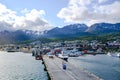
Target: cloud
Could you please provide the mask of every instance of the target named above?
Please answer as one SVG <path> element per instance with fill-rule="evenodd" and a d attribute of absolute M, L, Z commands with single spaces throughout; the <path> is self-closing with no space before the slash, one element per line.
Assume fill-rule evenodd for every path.
<path fill-rule="evenodd" d="M 2 21 L 10 24 L 13 23 L 14 19 L 16 16 L 16 12 L 9 9 L 6 9 L 8 8 L 4 5 L 0 3 L 0 10 L 1 8 L 0 13 L 0 22 L 2 22 Z"/>
<path fill-rule="evenodd" d="M 115 23 L 120 22 L 120 14 L 119 16 L 120 12 L 119 10 L 120 6 L 120 1 L 118 0 L 70 0 L 67 7 L 62 8 L 57 15 L 60 18 L 65 20 L 65 22 L 70 23 L 87 23 L 85 24 L 90 25 L 96 23 L 102 22 Z"/>
<path fill-rule="evenodd" d="M 11 24 L 7 23 L 3 21 L 0 21 L 0 31 L 3 30 L 12 30 L 13 29 Z M 3 26 L 4 26 L 4 27 L 3 28 Z"/>
<path fill-rule="evenodd" d="M 51 29 L 51 25 L 47 22 L 48 21 L 44 19 L 43 15 L 45 15 L 45 14 L 44 10 L 40 10 L 38 11 L 35 9 L 34 9 L 29 12 L 28 10 L 27 13 L 23 16 L 17 16 L 15 19 L 15 24 L 12 26 L 17 29 L 18 29 L 22 28 L 20 29 L 28 29 L 32 30 L 43 31 L 49 29 Z"/>
<path fill-rule="evenodd" d="M 12 10 L 7 8 L 6 6 L 0 3 L 0 10 L 1 8 L 0 13 L 0 30 L 18 30 L 20 29 L 25 30 L 23 29 L 31 30 L 42 31 L 47 30 L 52 28 L 50 23 L 44 18 L 45 12 L 44 10 L 39 10 L 33 9 L 31 10 L 25 9 L 20 12 L 22 15 L 20 16 L 17 15 L 18 12 Z"/>

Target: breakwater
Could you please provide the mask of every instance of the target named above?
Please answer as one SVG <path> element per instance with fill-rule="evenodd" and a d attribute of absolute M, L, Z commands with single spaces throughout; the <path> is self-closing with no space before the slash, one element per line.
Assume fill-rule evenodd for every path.
<path fill-rule="evenodd" d="M 80 68 L 73 65 L 69 62 L 65 62 L 67 66 L 66 70 L 62 69 L 62 64 L 63 60 L 58 58 L 54 56 L 54 58 L 49 58 L 48 56 L 44 55 L 43 56 L 43 61 L 46 69 L 48 73 L 51 80 L 103 80 L 101 79 L 95 75 L 85 71 Z"/>

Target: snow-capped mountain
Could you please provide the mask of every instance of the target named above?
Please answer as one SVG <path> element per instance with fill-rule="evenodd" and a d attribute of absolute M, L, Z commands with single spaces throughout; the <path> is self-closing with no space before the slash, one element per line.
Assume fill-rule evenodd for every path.
<path fill-rule="evenodd" d="M 98 23 L 96 24 L 91 25 L 93 26 L 88 27 L 87 25 L 83 24 L 73 24 L 62 27 L 63 28 L 56 27 L 50 30 L 41 32 L 40 31 L 24 30 L 9 31 L 5 30 L 4 31 L 0 31 L 0 44 L 3 43 L 8 43 L 17 41 L 21 41 L 35 39 L 42 37 L 47 38 L 51 37 L 56 38 L 65 38 L 70 37 L 68 38 L 73 37 L 86 36 L 91 35 L 95 35 L 109 33 L 116 32 L 120 32 L 120 23 L 113 24 L 107 23 Z"/>
<path fill-rule="evenodd" d="M 47 32 L 45 35 L 47 37 L 71 37 L 78 36 L 79 34 L 79 36 L 84 33 L 87 33 L 85 31 L 88 27 L 84 24 L 72 24 L 70 25 L 65 26 L 61 28 L 59 28 L 57 27 L 52 29 L 48 31 Z"/>

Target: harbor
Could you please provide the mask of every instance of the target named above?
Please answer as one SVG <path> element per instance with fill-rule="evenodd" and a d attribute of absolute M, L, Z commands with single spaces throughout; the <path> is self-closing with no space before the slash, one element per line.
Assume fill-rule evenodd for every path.
<path fill-rule="evenodd" d="M 71 62 L 65 62 L 67 68 L 65 70 L 62 68 L 62 64 L 63 60 L 59 58 L 54 56 L 54 58 L 49 58 L 48 56 L 44 55 L 43 58 L 44 65 L 46 66 L 46 70 L 47 70 L 50 77 L 50 80 L 103 80 L 93 74 L 85 71 L 86 70 L 83 70 L 79 67 L 77 67 L 71 64 Z"/>
<path fill-rule="evenodd" d="M 0 58 L 0 80 L 120 80 L 120 8 L 120 0 L 0 0 Z"/>
<path fill-rule="evenodd" d="M 43 55 L 43 61 L 41 60 L 36 60 L 35 57 L 33 57 L 31 53 L 15 52 L 11 52 L 0 51 L 0 65 L 1 63 L 0 69 L 1 67 L 0 74 L 1 74 L 0 77 L 1 80 L 29 80 L 27 79 L 36 80 L 62 80 L 66 79 L 71 80 L 102 80 L 100 79 L 107 80 L 118 80 L 120 79 L 119 75 L 120 71 L 119 72 L 120 66 L 120 59 L 116 57 L 110 56 L 105 54 L 91 55 L 84 55 L 77 57 L 69 57 L 68 62 L 55 56 L 52 57 L 48 55 Z M 64 62 L 66 65 L 66 69 L 63 69 L 62 63 Z M 114 78 L 113 76 L 114 73 Z"/>
<path fill-rule="evenodd" d="M 26 62 L 27 58 L 28 57 L 29 57 L 28 61 L 29 60 L 35 63 L 35 64 L 28 62 L 25 64 L 23 65 L 28 65 L 28 64 L 30 65 L 26 67 L 22 67 L 22 70 L 28 68 L 27 72 L 28 71 L 30 70 L 30 75 L 35 75 L 28 78 L 29 75 L 21 74 L 25 71 L 22 72 L 18 71 L 18 75 L 14 75 L 14 73 L 12 78 L 8 75 L 10 78 L 16 80 L 16 76 L 17 76 L 17 80 L 21 80 L 20 76 L 26 76 L 21 79 L 43 80 L 109 80 L 112 78 L 114 80 L 116 80 L 120 78 L 118 74 L 120 73 L 119 70 L 120 69 L 119 66 L 120 55 L 119 51 L 120 49 L 119 44 L 100 44 L 99 42 L 95 41 L 87 42 L 89 41 L 67 41 L 65 42 L 57 42 L 43 43 L 39 42 L 30 44 L 18 45 L 11 44 L 5 45 L 1 45 L 0 49 L 3 54 L 1 55 L 6 55 L 7 59 L 12 60 L 8 58 L 11 57 L 13 55 L 14 57 L 12 61 L 18 63 L 18 64 L 14 64 L 15 66 L 18 65 L 20 66 L 24 64 L 20 64 L 19 63 L 20 60 L 24 63 L 24 59 Z M 36 70 L 33 74 L 31 71 L 31 67 L 29 70 L 29 66 L 33 67 L 36 66 L 40 66 L 34 69 Z M 38 77 L 35 78 L 35 76 L 42 76 L 40 75 L 44 73 L 44 75 L 45 79 Z M 103 64 L 111 66 L 110 69 L 107 69 Z M 113 71 L 111 72 L 107 73 L 103 73 L 100 71 L 106 72 L 104 71 L 109 70 Z M 0 79 L 5 80 L 9 79 L 7 78 L 2 78 L 2 76 L 1 75 Z M 114 72 L 115 79 L 114 77 L 110 77 L 113 73 L 112 72 Z M 14 66 L 12 66 L 13 72 L 14 70 Z M 44 72 L 39 72 L 39 70 L 41 70 Z M 109 61 L 109 63 L 103 63 L 106 62 Z M 117 67 L 112 67 L 115 65 Z M 117 64 L 112 64 L 112 63 L 116 63 Z M 10 64 L 9 64 L 10 66 L 12 65 Z M 40 67 L 41 65 L 42 67 L 42 68 Z M 4 71 L 3 69 L 2 73 Z M 30 56 L 26 56 L 27 55 L 28 55 Z M 24 58 L 25 55 L 26 57 Z M 100 66 L 95 66 L 98 65 Z M 102 69 L 103 67 L 103 71 Z"/>

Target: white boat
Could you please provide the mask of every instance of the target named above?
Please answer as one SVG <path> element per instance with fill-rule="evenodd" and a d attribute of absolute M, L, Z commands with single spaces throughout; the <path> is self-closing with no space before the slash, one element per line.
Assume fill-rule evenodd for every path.
<path fill-rule="evenodd" d="M 62 53 L 57 55 L 59 56 L 58 57 L 66 61 L 68 61 L 68 57 L 69 58 L 67 54 L 65 54 L 62 50 Z"/>
<path fill-rule="evenodd" d="M 68 53 L 69 57 L 80 57 L 78 56 L 83 55 L 78 51 L 70 51 L 69 55 Z"/>
<path fill-rule="evenodd" d="M 117 53 L 117 55 L 120 59 L 120 53 Z"/>
<path fill-rule="evenodd" d="M 79 51 L 75 48 L 72 50 L 67 50 L 69 58 L 70 57 L 78 57 L 82 55 L 83 55 L 83 53 Z"/>
<path fill-rule="evenodd" d="M 111 56 L 111 53 L 109 52 L 106 54 L 109 56 Z"/>
<path fill-rule="evenodd" d="M 120 52 L 112 53 L 108 52 L 108 54 L 106 55 L 114 57 L 119 57 L 120 59 Z"/>

